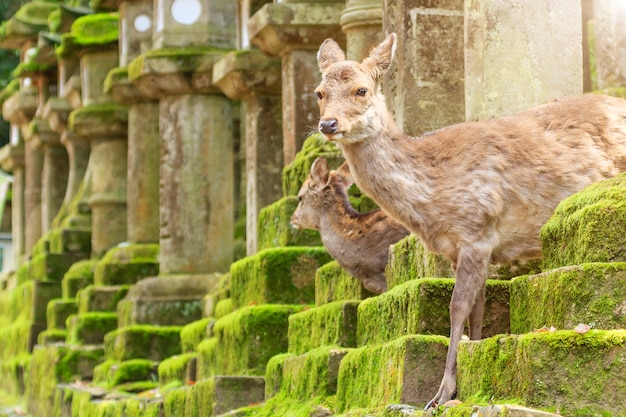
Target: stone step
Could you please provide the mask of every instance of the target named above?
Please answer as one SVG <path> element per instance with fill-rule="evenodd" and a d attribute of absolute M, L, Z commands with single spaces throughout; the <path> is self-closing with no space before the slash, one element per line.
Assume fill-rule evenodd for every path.
<path fill-rule="evenodd" d="M 118 321 L 118 316 L 116 313 L 102 312 L 88 312 L 90 313 L 75 314 L 68 317 L 67 322 L 67 342 L 74 344 L 102 344 L 106 334 L 116 329 Z"/>
<path fill-rule="evenodd" d="M 331 260 L 330 256 L 323 247 L 285 247 L 268 249 L 238 261 L 232 264 L 230 269 L 231 279 L 231 294 L 236 307 L 243 307 L 251 305 L 272 304 L 313 304 L 315 300 L 315 273 L 318 268 Z"/>
<path fill-rule="evenodd" d="M 94 270 L 98 260 L 94 259 L 89 259 L 77 262 L 72 265 L 65 274 L 62 281 L 62 292 L 63 298 L 75 298 L 79 290 L 93 284 Z"/>
<path fill-rule="evenodd" d="M 170 357 L 160 362 L 158 366 L 158 380 L 160 386 L 166 386 L 172 383 L 178 382 L 182 385 L 196 382 L 196 375 L 197 353 L 183 353 L 183 354 Z"/>
<path fill-rule="evenodd" d="M 289 344 L 288 351 L 297 355 L 303 354 L 311 350 L 323 346 L 348 347 L 356 347 L 357 309 L 360 301 L 338 301 L 290 315 L 289 320 L 288 340 Z"/>
<path fill-rule="evenodd" d="M 155 276 L 159 275 L 159 264 L 158 260 L 159 248 L 159 244 L 134 244 L 132 245 L 121 245 L 113 248 L 108 251 L 97 264 L 94 271 L 94 284 L 97 286 L 103 286 L 133 284 L 146 277 Z"/>
<path fill-rule="evenodd" d="M 117 329 L 106 334 L 104 341 L 106 358 L 118 361 L 140 358 L 156 361 L 160 361 L 164 359 L 181 353 L 180 340 L 181 326 L 162 326 L 140 325 L 135 325 Z"/>
<path fill-rule="evenodd" d="M 582 334 L 571 330 L 531 333 L 522 335 L 498 336 L 478 341 L 461 342 L 458 357 L 458 395 L 461 401 L 474 397 L 491 398 L 499 402 L 512 399 L 533 407 L 549 408 L 563 415 L 622 415 L 626 407 L 626 385 L 621 383 L 626 367 L 626 330 L 592 330 Z"/>
<path fill-rule="evenodd" d="M 60 282 L 66 273 L 74 263 L 88 258 L 88 255 L 84 254 L 58 253 L 49 253 L 45 252 L 37 255 L 31 259 L 30 264 L 29 275 L 31 280 L 52 281 Z"/>
<path fill-rule="evenodd" d="M 131 359 L 125 361 L 119 362 L 112 360 L 107 360 L 95 367 L 94 370 L 93 383 L 110 388 L 129 383 L 144 381 L 156 381 L 157 377 L 157 372 L 158 362 L 145 359 Z"/>
<path fill-rule="evenodd" d="M 181 337 L 182 351 L 185 353 L 190 353 L 195 352 L 197 345 L 204 340 L 213 337 L 213 327 L 216 320 L 212 318 L 205 318 L 186 325 L 181 329 Z"/>
<path fill-rule="evenodd" d="M 130 285 L 109 286 L 98 286 L 90 285 L 79 290 L 76 296 L 76 301 L 78 305 L 78 313 L 82 314 L 89 312 L 117 312 L 117 305 L 126 295 L 130 289 Z"/>
<path fill-rule="evenodd" d="M 315 284 L 315 302 L 316 306 L 343 300 L 361 300 L 375 295 L 365 289 L 361 283 L 353 277 L 335 261 L 331 261 L 322 266 L 316 271 Z"/>
<path fill-rule="evenodd" d="M 285 197 L 269 205 L 264 207 L 260 210 L 257 224 L 258 230 L 258 247 L 259 251 L 279 247 L 322 246 L 320 235 L 317 231 L 305 229 L 297 229 L 290 226 L 290 219 L 298 204 L 298 199 L 294 194 L 293 196 Z"/>
<path fill-rule="evenodd" d="M 306 307 L 301 305 L 259 305 L 240 309 L 216 321 L 213 330 L 214 337 L 205 340 L 198 345 L 198 355 L 197 376 L 198 380 L 217 375 L 253 375 L 262 376 L 265 372 L 265 367 L 270 358 L 277 354 L 286 352 L 288 347 L 288 320 L 290 315 L 301 311 Z"/>
<path fill-rule="evenodd" d="M 381 295 L 364 300 L 359 304 L 357 323 L 357 346 L 388 342 L 402 336 L 412 334 L 432 334 L 448 336 L 450 331 L 449 306 L 455 279 L 447 278 L 426 278 L 409 281 L 398 285 Z M 487 280 L 486 303 L 485 316 L 483 322 L 483 336 L 489 336 L 509 332 L 509 289 L 510 281 Z"/>
<path fill-rule="evenodd" d="M 572 329 L 581 322 L 598 329 L 621 329 L 626 327 L 626 263 L 620 262 L 610 263 L 589 263 L 555 269 L 540 274 L 515 278 L 511 284 L 511 332 L 516 334 L 530 332 L 536 329 L 553 326 L 558 329 Z"/>
<path fill-rule="evenodd" d="M 399 338 L 388 343 L 352 349 L 343 358 L 340 365 L 335 408 L 336 413 L 342 413 L 352 409 L 381 407 L 394 403 L 425 405 L 437 391 L 444 370 L 448 344 L 448 338 L 441 336 L 412 335 Z"/>
<path fill-rule="evenodd" d="M 46 314 L 47 318 L 47 329 L 51 330 L 55 329 L 62 330 L 66 328 L 66 321 L 69 316 L 77 313 L 78 309 L 77 304 L 75 299 L 71 298 L 67 299 L 59 298 L 50 301 L 47 306 L 47 310 Z"/>

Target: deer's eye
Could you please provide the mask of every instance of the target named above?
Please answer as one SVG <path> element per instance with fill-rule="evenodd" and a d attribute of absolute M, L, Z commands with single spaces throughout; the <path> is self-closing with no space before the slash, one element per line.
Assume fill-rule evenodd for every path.
<path fill-rule="evenodd" d="M 316 94 L 318 100 L 322 100 L 323 96 L 321 92 L 317 91 Z"/>
<path fill-rule="evenodd" d="M 367 89 L 365 88 L 360 88 L 356 91 L 356 95 L 359 96 L 363 97 L 364 96 L 367 94 Z"/>

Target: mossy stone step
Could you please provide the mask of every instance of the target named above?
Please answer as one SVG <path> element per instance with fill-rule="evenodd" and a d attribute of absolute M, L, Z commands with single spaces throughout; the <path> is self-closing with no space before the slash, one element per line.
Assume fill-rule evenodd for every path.
<path fill-rule="evenodd" d="M 34 323 L 45 325 L 47 322 L 47 307 L 49 302 L 53 300 L 61 297 L 61 282 L 45 281 L 33 281 L 32 288 L 32 319 Z"/>
<path fill-rule="evenodd" d="M 197 353 L 183 353 L 183 354 L 170 357 L 160 362 L 158 366 L 158 380 L 160 386 L 165 386 L 169 384 L 177 382 L 181 385 L 196 382 L 196 365 Z"/>
<path fill-rule="evenodd" d="M 105 335 L 117 328 L 118 317 L 116 313 L 100 312 L 92 312 L 88 313 L 71 315 L 67 320 L 67 342 L 74 344 L 102 344 L 104 340 Z"/>
<path fill-rule="evenodd" d="M 306 401 L 312 398 L 326 398 L 336 394 L 338 374 L 341 361 L 350 349 L 325 346 L 309 351 L 302 355 L 286 354 L 277 355 L 268 362 L 265 376 L 266 382 L 266 399 L 278 395 L 285 398 Z"/>
<path fill-rule="evenodd" d="M 622 415 L 626 407 L 626 386 L 623 382 L 626 371 L 626 330 L 592 330 L 582 334 L 569 330 L 525 334 L 517 336 L 497 336 L 479 341 L 463 342 L 459 346 L 457 383 L 459 399 L 463 400 L 474 397 L 491 398 L 498 401 L 514 399 L 530 407 L 548 408 L 566 416 L 581 415 Z"/>
<path fill-rule="evenodd" d="M 288 339 L 289 343 L 288 352 L 300 355 L 311 350 L 323 346 L 348 347 L 356 347 L 357 311 L 359 301 L 339 301 L 310 309 L 291 315 L 289 319 Z"/>
<path fill-rule="evenodd" d="M 290 315 L 302 311 L 305 306 L 297 305 L 260 305 L 240 309 L 216 321 L 213 330 L 215 337 L 205 340 L 198 345 L 198 380 L 217 375 L 251 375 L 260 376 L 264 375 L 267 362 L 273 356 L 287 351 L 288 343 L 288 319 Z"/>
<path fill-rule="evenodd" d="M 66 273 L 74 263 L 84 260 L 88 257 L 86 254 L 54 253 L 41 253 L 30 260 L 30 266 L 29 275 L 31 280 L 52 281 L 61 281 Z"/>
<path fill-rule="evenodd" d="M 315 303 L 315 273 L 318 268 L 332 259 L 323 247 L 286 247 L 280 248 L 266 249 L 252 256 L 247 257 L 232 264 L 230 269 L 231 281 L 231 293 L 236 307 L 243 307 L 255 304 L 291 304 L 295 303 L 310 304 Z"/>
<path fill-rule="evenodd" d="M 76 296 L 76 301 L 78 305 L 78 313 L 81 314 L 89 312 L 117 312 L 117 305 L 126 295 L 130 289 L 130 285 L 111 286 L 103 286 L 97 287 L 93 285 L 90 285 L 79 290 Z"/>
<path fill-rule="evenodd" d="M 197 345 L 204 340 L 213 336 L 213 327 L 215 323 L 215 319 L 211 318 L 206 318 L 190 323 L 184 326 L 181 331 L 181 337 L 182 351 L 185 353 L 190 353 L 195 352 Z"/>
<path fill-rule="evenodd" d="M 561 267 L 596 262 L 626 262 L 626 201 L 624 197 L 626 193 L 626 172 L 615 177 L 595 183 L 562 201 L 556 208 L 554 213 L 541 230 L 543 261 L 544 271 Z"/>
<path fill-rule="evenodd" d="M 121 361 L 138 358 L 149 359 L 155 361 L 160 361 L 168 357 L 181 353 L 180 340 L 181 326 L 165 326 L 133 325 L 110 332 L 105 336 L 104 341 L 106 358 Z"/>
<path fill-rule="evenodd" d="M 37 344 L 42 345 L 57 343 L 66 343 L 67 332 L 66 330 L 52 329 L 48 329 L 39 333 L 37 337 Z"/>
<path fill-rule="evenodd" d="M 433 397 L 439 386 L 444 370 L 448 346 L 448 338 L 442 336 L 412 335 L 399 338 L 388 343 L 358 348 L 349 351 L 341 361 L 337 386 L 336 411 L 342 413 L 352 409 L 381 407 L 393 403 L 399 403 L 423 406 Z"/>
<path fill-rule="evenodd" d="M 170 390 L 165 393 L 163 413 L 163 417 L 198 416 L 207 417 L 218 416 L 250 404 L 262 402 L 264 398 L 264 379 L 260 377 L 232 376 L 217 376 L 196 382 L 193 386 Z"/>
<path fill-rule="evenodd" d="M 449 335 L 450 329 L 449 306 L 454 284 L 454 279 L 446 278 L 425 278 L 406 282 L 376 297 L 370 298 L 361 302 L 358 308 L 357 333 L 357 347 L 375 343 L 384 343 L 407 334 L 426 334 Z M 510 281 L 487 280 L 486 301 L 485 315 L 483 321 L 483 335 L 488 336 L 509 332 L 509 289 Z"/>
<path fill-rule="evenodd" d="M 51 231 L 49 235 L 51 252 L 59 253 L 74 253 L 89 254 L 91 251 L 91 239 L 92 235 L 91 230 L 83 230 L 75 228 L 68 228 L 62 227 Z M 73 215 L 72 218 L 82 223 L 89 223 L 91 219 L 90 215 L 82 214 L 84 215 Z"/>
<path fill-rule="evenodd" d="M 352 276 L 335 261 L 333 260 L 320 267 L 316 272 L 315 281 L 315 302 L 316 306 L 321 306 L 328 303 L 345 300 L 361 300 L 373 296 L 373 294 L 366 290 L 360 282 Z"/>
<path fill-rule="evenodd" d="M 79 416 L 83 417 L 110 416 L 139 417 L 162 417 L 163 402 L 161 398 L 153 398 L 118 394 L 116 398 L 104 398 L 107 393 L 105 390 L 88 386 L 82 387 L 66 384 L 59 384 L 54 397 L 54 408 L 55 412 L 60 411 L 60 416 L 64 417 Z"/>
<path fill-rule="evenodd" d="M 88 260 L 84 260 L 74 263 L 65 274 L 62 281 L 62 292 L 63 298 L 72 298 L 76 296 L 79 290 L 93 284 L 94 276 L 94 269 L 98 262 L 96 259 L 90 259 Z"/>
<path fill-rule="evenodd" d="M 72 298 L 68 299 L 59 298 L 50 301 L 47 306 L 47 328 L 50 330 L 54 329 L 61 330 L 66 329 L 66 321 L 69 316 L 77 313 L 78 309 L 75 299 Z"/>
<path fill-rule="evenodd" d="M 130 359 L 130 360 L 119 362 L 112 360 L 107 360 L 95 367 L 93 382 L 96 384 L 100 384 L 110 388 L 129 383 L 144 381 L 155 381 L 157 378 L 157 371 L 158 363 L 154 361 L 146 359 Z"/>
<path fill-rule="evenodd" d="M 560 268 L 535 275 L 515 278 L 511 284 L 511 333 L 524 333 L 546 326 L 553 326 L 558 329 L 571 329 L 581 322 L 598 329 L 622 329 L 626 327 L 626 263 L 622 262 L 612 263 L 590 263 Z"/>
<path fill-rule="evenodd" d="M 146 277 L 155 276 L 159 275 L 159 264 L 158 260 L 159 244 L 135 244 L 126 246 L 118 246 L 111 249 L 105 254 L 95 267 L 94 276 L 94 284 L 98 286 L 103 286 L 133 284 Z"/>
<path fill-rule="evenodd" d="M 257 225 L 258 229 L 258 247 L 260 251 L 278 247 L 303 246 L 322 246 L 321 239 L 318 231 L 306 229 L 296 229 L 290 225 L 290 219 L 298 204 L 298 197 L 294 196 L 285 197 L 261 209 L 260 211 Z"/>

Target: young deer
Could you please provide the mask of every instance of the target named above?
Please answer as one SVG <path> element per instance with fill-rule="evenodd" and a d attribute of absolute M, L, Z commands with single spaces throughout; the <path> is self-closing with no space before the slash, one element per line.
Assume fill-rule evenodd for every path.
<path fill-rule="evenodd" d="M 367 290 L 378 295 L 388 289 L 384 273 L 388 258 L 389 246 L 409 234 L 405 228 L 379 209 L 366 213 L 359 213 L 350 205 L 346 190 L 353 182 L 346 162 L 335 171 L 330 171 L 326 160 L 319 156 L 312 165 L 310 174 L 298 193 L 299 203 L 291 218 L 291 224 L 297 228 L 313 229 L 319 231 L 324 245 L 333 258 L 354 277 L 360 281 Z"/>
<path fill-rule="evenodd" d="M 456 124 L 416 138 L 409 137 L 400 130 L 387 109 L 380 87 L 381 77 L 391 64 L 396 46 L 396 34 L 391 34 L 360 63 L 346 60 L 344 53 L 332 39 L 325 40 L 318 51 L 318 62 L 323 79 L 316 90 L 321 116 L 318 129 L 330 140 L 338 142 L 358 186 L 387 212 L 419 237 L 430 251 L 445 255 L 455 267 L 456 281 L 450 305 L 451 333 L 444 375 L 439 389 L 427 407 L 450 400 L 456 392 L 456 356 L 465 321 L 469 320 L 470 339 L 480 339 L 485 295 L 485 283 L 488 264 L 541 257 L 539 231 L 560 201 L 594 182 L 611 177 L 626 169 L 626 101 L 606 96 L 586 95 L 562 99 L 510 116 L 487 121 Z"/>

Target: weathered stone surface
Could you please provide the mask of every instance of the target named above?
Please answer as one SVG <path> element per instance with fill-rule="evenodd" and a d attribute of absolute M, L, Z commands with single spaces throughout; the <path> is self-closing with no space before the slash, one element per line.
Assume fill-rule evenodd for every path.
<path fill-rule="evenodd" d="M 280 60 L 276 58 L 271 58 L 255 49 L 248 50 L 239 50 L 228 53 L 213 65 L 213 83 L 223 91 L 225 95 L 232 99 L 241 99 L 252 92 L 266 94 L 279 95 L 281 87 Z"/>
<path fill-rule="evenodd" d="M 549 407 L 562 415 L 574 415 L 582 412 L 587 415 L 609 414 L 614 415 L 621 413 L 626 407 L 626 389 L 623 383 L 615 383 L 622 380 L 625 370 L 625 353 L 626 330 L 601 331 L 593 329 L 582 335 L 571 330 L 528 334 L 519 336 L 495 337 L 473 342 L 462 342 L 459 348 L 457 381 L 459 398 L 463 400 L 475 395 L 500 401 L 514 398 L 532 407 Z"/>
<path fill-rule="evenodd" d="M 72 264 L 64 276 L 62 283 L 63 294 L 63 298 L 74 298 L 80 289 L 92 284 L 93 284 L 94 269 L 99 260 L 89 259 L 76 262 Z"/>
<path fill-rule="evenodd" d="M 553 215 L 542 228 L 541 234 L 544 270 L 566 266 L 592 262 L 626 262 L 626 236 L 623 232 L 626 228 L 626 206 L 624 198 L 626 191 L 626 174 L 621 174 L 613 178 L 592 185 L 562 201 L 556 209 Z"/>
<path fill-rule="evenodd" d="M 89 285 L 79 290 L 75 298 L 77 305 L 79 314 L 90 312 L 116 312 L 118 302 L 123 299 L 131 287 L 127 285 L 113 286 L 99 286 Z"/>
<path fill-rule="evenodd" d="M 553 326 L 558 329 L 573 329 L 581 322 L 598 329 L 621 329 L 626 327 L 626 262 L 613 262 L 611 263 L 588 263 L 555 269 L 536 275 L 517 277 L 511 283 L 511 333 L 526 333 L 540 328 Z"/>
<path fill-rule="evenodd" d="M 50 301 L 61 296 L 61 286 L 59 282 L 55 282 L 33 281 L 32 294 L 32 322 L 39 324 L 45 324 L 47 320 L 47 306 Z"/>
<path fill-rule="evenodd" d="M 324 346 L 329 346 L 349 348 L 356 347 L 357 313 L 358 301 L 339 301 L 295 314 L 289 317 L 289 327 L 288 336 L 289 346 L 288 351 L 297 355 L 301 355 L 311 350 Z"/>
<path fill-rule="evenodd" d="M 76 314 L 78 309 L 76 301 L 73 299 L 61 299 L 55 299 L 50 301 L 47 306 L 47 330 L 55 329 L 62 330 L 66 328 L 66 320 L 71 314 Z"/>
<path fill-rule="evenodd" d="M 153 2 L 149 0 L 122 2 L 119 7 L 120 19 L 120 55 L 119 60 L 121 68 L 127 66 L 130 61 L 139 55 L 148 51 L 152 46 L 153 20 Z"/>
<path fill-rule="evenodd" d="M 180 340 L 180 333 L 181 327 L 175 326 L 163 326 L 133 325 L 122 329 L 118 329 L 107 334 L 104 339 L 106 358 L 120 361 L 137 358 L 150 359 L 156 361 L 181 353 Z"/>
<path fill-rule="evenodd" d="M 104 340 L 105 335 L 117 328 L 117 314 L 105 312 L 87 312 L 70 316 L 67 320 L 67 327 L 68 331 L 67 338 L 67 342 L 71 344 L 102 344 Z"/>
<path fill-rule="evenodd" d="M 191 367 L 195 368 L 195 363 L 197 355 L 196 353 L 183 353 L 183 354 L 170 357 L 160 362 L 158 366 L 158 379 L 161 386 L 176 382 L 181 383 L 195 382 L 196 380 L 194 371 L 192 376 L 189 371 Z"/>
<path fill-rule="evenodd" d="M 411 281 L 395 287 L 382 295 L 364 300 L 359 304 L 357 324 L 357 347 L 379 343 L 385 343 L 402 336 L 412 334 L 435 334 L 445 336 L 449 335 L 450 331 L 449 305 L 454 285 L 454 279 L 447 279 L 426 278 Z M 509 332 L 509 281 L 501 281 L 487 280 L 485 315 L 483 321 L 483 335 L 490 336 Z"/>
<path fill-rule="evenodd" d="M 108 251 L 95 267 L 94 272 L 94 282 L 97 286 L 108 285 L 115 285 L 132 284 L 137 282 L 146 277 L 158 275 L 159 271 L 159 259 L 158 261 L 159 247 L 157 244 L 135 244 L 133 245 L 124 245 L 115 247 Z"/>
<path fill-rule="evenodd" d="M 351 60 L 359 61 L 366 57 L 372 47 L 376 45 L 382 41 L 384 33 L 382 28 L 383 18 L 383 0 L 346 0 L 346 6 L 341 15 L 340 20 L 341 29 L 346 34 L 346 57 Z"/>
<path fill-rule="evenodd" d="M 252 304 L 293 304 L 297 303 L 308 304 L 314 303 L 315 295 L 315 270 L 332 259 L 322 247 L 287 247 L 264 250 L 253 256 L 248 257 L 231 264 L 231 292 L 235 306 L 242 307 Z"/>
<path fill-rule="evenodd" d="M 86 255 L 82 254 L 60 253 L 50 253 L 44 252 L 33 257 L 30 263 L 29 277 L 33 280 L 61 281 L 66 273 L 74 263 L 85 259 Z"/>

